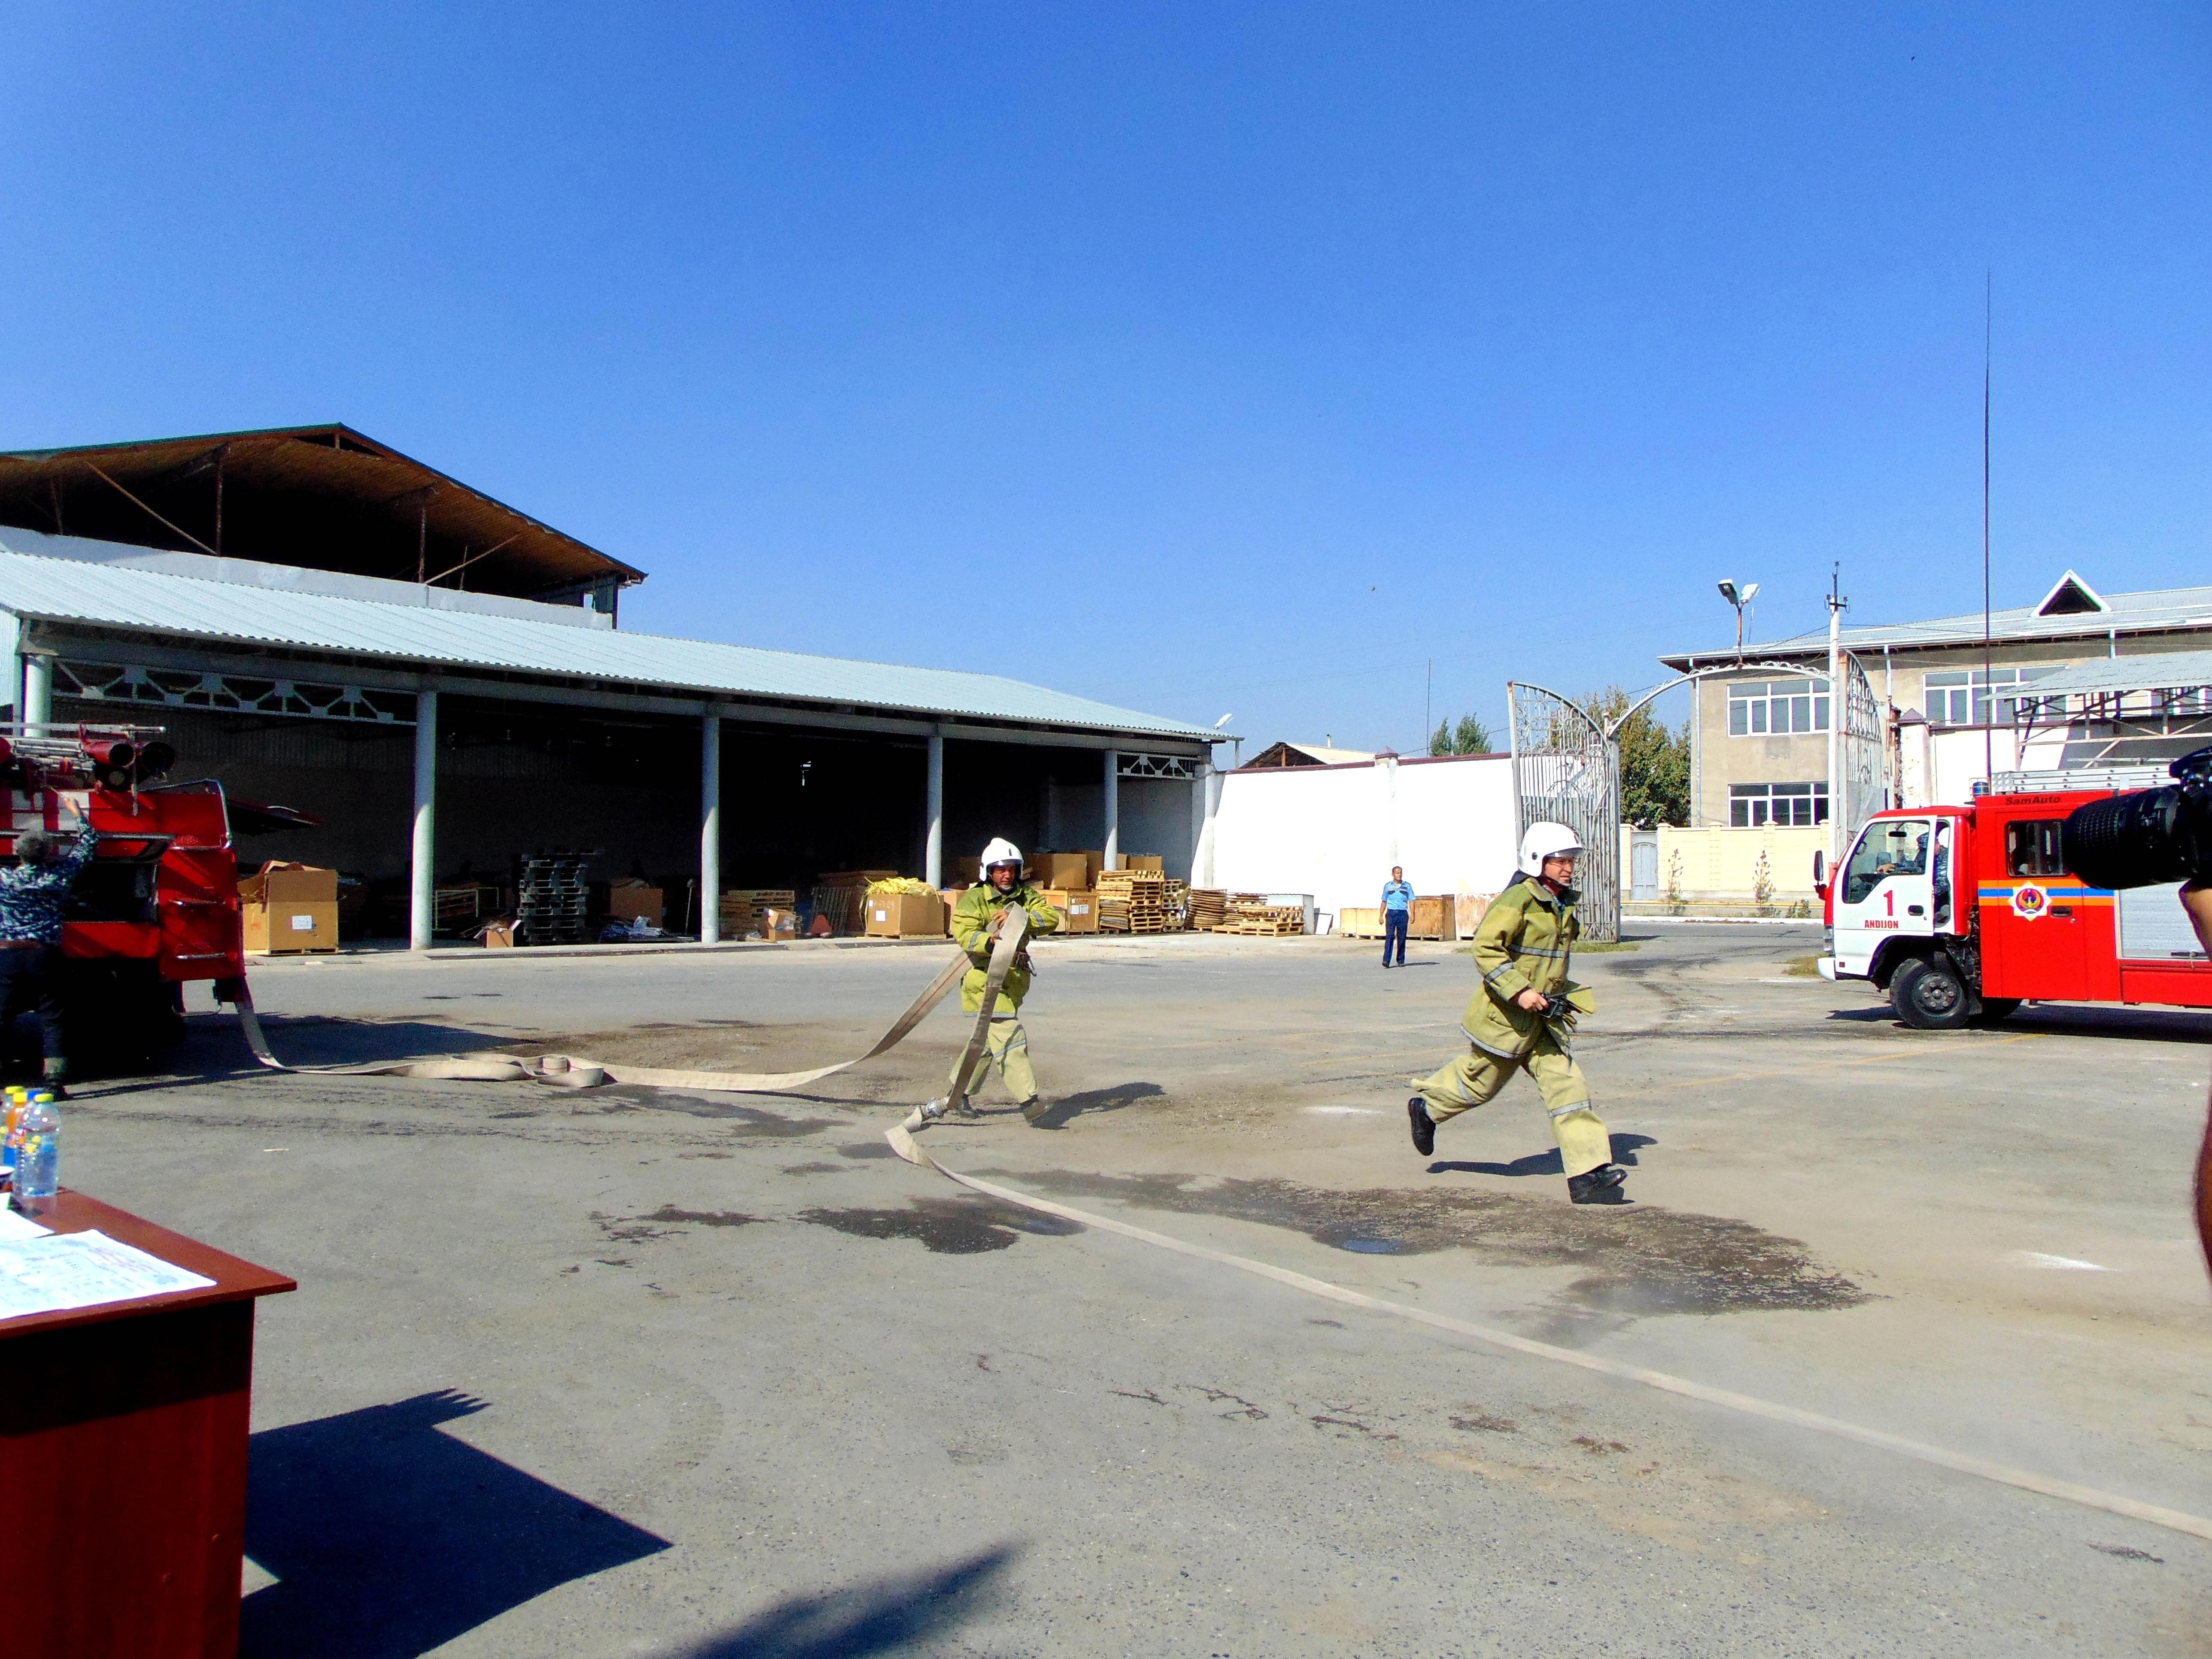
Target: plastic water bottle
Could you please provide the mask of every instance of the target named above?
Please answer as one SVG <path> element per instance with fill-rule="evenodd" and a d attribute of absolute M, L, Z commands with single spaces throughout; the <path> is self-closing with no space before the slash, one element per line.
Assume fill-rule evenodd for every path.
<path fill-rule="evenodd" d="M 19 1209 L 41 1200 L 52 1201 L 58 1193 L 60 1120 L 51 1095 L 42 1091 L 33 1093 L 20 1121 L 21 1143 L 18 1151 L 15 1188 Z"/>
<path fill-rule="evenodd" d="M 21 1117 L 27 1107 L 28 1091 L 19 1085 L 9 1085 L 0 1095 L 0 1125 L 4 1125 L 4 1132 L 0 1132 L 0 1186 L 12 1186 L 21 1140 Z"/>

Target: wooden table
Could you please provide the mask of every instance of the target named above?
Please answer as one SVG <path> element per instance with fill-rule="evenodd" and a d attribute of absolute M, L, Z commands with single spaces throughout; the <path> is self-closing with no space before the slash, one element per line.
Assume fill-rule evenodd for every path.
<path fill-rule="evenodd" d="M 210 1287 L 77 1310 L 0 1320 L 0 1487 L 8 1501 L 0 1532 L 0 1650 L 20 1659 L 233 1659 L 238 1644 L 255 1297 L 295 1289 L 294 1281 L 66 1188 L 40 1221 L 58 1233 L 95 1230 L 216 1282 Z"/>

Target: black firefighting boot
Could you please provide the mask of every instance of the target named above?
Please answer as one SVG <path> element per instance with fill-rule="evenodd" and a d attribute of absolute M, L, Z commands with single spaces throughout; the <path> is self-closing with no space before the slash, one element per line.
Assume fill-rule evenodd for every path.
<path fill-rule="evenodd" d="M 1617 1165 L 1607 1164 L 1568 1179 L 1569 1195 L 1572 1203 L 1619 1205 L 1629 1203 L 1624 1190 L 1627 1171 Z"/>
<path fill-rule="evenodd" d="M 1407 1107 L 1412 1140 L 1417 1152 L 1423 1157 L 1433 1156 L 1434 1150 L 1435 1124 L 1427 1113 L 1424 1098 L 1418 1095 L 1409 1098 Z"/>
<path fill-rule="evenodd" d="M 58 1057 L 44 1059 L 41 1086 L 52 1094 L 57 1101 L 68 1098 L 64 1085 L 67 1069 L 67 1059 Z"/>

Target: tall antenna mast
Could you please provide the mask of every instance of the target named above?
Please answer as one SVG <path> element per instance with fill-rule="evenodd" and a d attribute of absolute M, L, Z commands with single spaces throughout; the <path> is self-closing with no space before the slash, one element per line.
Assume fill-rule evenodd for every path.
<path fill-rule="evenodd" d="M 1985 332 L 1984 423 L 1983 553 L 1984 601 L 1984 695 L 1988 705 L 1984 722 L 1985 745 L 1985 779 L 1988 785 L 1994 784 L 1993 730 L 1996 703 L 1994 693 L 1991 637 L 1990 524 L 1990 431 L 1993 296 L 1993 272 L 1985 272 Z"/>

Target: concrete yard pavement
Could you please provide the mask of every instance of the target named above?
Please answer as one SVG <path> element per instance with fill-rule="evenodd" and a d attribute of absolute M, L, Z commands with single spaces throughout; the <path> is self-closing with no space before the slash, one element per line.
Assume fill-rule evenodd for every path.
<path fill-rule="evenodd" d="M 253 1073 L 228 1023 L 199 1013 L 176 1076 L 89 1085 L 66 1118 L 69 1183 L 299 1277 L 301 1291 L 262 1306 L 246 1651 L 258 1655 L 1407 1654 L 2212 1653 L 2203 1540 L 1335 1304 L 1212 1263 L 990 1202 L 888 1157 L 881 1131 L 941 1084 L 964 1023 L 948 1007 L 890 1055 L 791 1097 L 742 1097 Z M 1638 1202 L 1622 1211 L 1570 1208 L 1535 1094 L 1523 1080 L 1413 1155 L 1401 1121 L 1407 1080 L 1453 1052 L 1472 963 L 1435 945 L 1386 974 L 1364 944 L 1198 938 L 1049 941 L 1025 1018 L 1052 1112 L 1033 1130 L 987 1090 L 985 1121 L 927 1132 L 950 1167 L 1365 1292 L 2192 1513 L 2212 1516 L 2212 1298 L 2187 1221 L 2212 1020 L 2172 1012 L 2031 1008 L 1990 1031 L 1909 1032 L 1869 992 L 1790 971 L 1814 942 L 1803 929 L 1683 927 L 1577 965 L 1602 999 L 1577 1044 Z M 935 952 L 802 946 L 708 957 L 294 959 L 256 964 L 253 983 L 279 1054 L 302 1063 L 501 1048 L 685 1066 L 792 1069 L 860 1051 L 929 975 Z"/>

